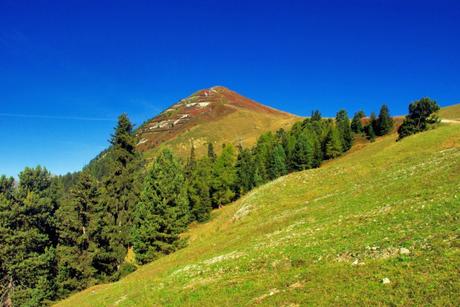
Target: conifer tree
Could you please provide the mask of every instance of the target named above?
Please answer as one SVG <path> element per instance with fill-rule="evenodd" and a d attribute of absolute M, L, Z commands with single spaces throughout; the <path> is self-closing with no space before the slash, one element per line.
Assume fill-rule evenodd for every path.
<path fill-rule="evenodd" d="M 189 159 L 186 167 L 185 174 L 187 181 L 187 192 L 190 210 L 190 217 L 191 221 L 195 221 L 202 222 L 206 221 L 210 218 L 210 214 L 212 207 L 210 194 L 211 174 L 211 163 L 207 157 L 197 161 L 196 159 L 194 146 L 192 145 Z"/>
<path fill-rule="evenodd" d="M 351 128 L 354 133 L 360 134 L 364 132 L 364 128 L 362 123 L 362 119 L 365 117 L 365 113 L 363 111 L 359 111 L 354 114 L 351 124 Z"/>
<path fill-rule="evenodd" d="M 371 112 L 368 125 L 372 126 L 372 128 L 374 132 L 378 130 L 378 122 L 377 117 L 375 113 L 376 112 Z"/>
<path fill-rule="evenodd" d="M 225 204 L 230 203 L 235 197 L 236 172 L 235 164 L 236 160 L 234 146 L 230 144 L 225 146 L 213 166 L 212 181 L 212 186 L 213 190 L 212 197 L 214 207 L 219 207 Z"/>
<path fill-rule="evenodd" d="M 7 297 L 15 306 L 28 305 L 32 306 L 41 305 L 46 301 L 56 298 L 56 265 L 55 248 L 57 239 L 55 213 L 58 207 L 62 189 L 45 168 L 38 167 L 34 168 L 26 168 L 19 175 L 19 182 L 18 187 L 13 198 L 9 198 L 8 193 L 11 192 L 11 187 L 7 188 L 8 192 L 0 196 L 2 211 L 0 215 L 1 236 L 6 236 L 2 241 L 0 252 L 2 257 L 1 268 L 9 284 Z"/>
<path fill-rule="evenodd" d="M 236 164 L 238 195 L 240 196 L 246 193 L 256 186 L 255 165 L 254 158 L 251 152 L 251 150 L 243 148 L 240 146 Z"/>
<path fill-rule="evenodd" d="M 312 139 L 310 134 L 306 133 L 306 131 L 302 131 L 298 136 L 296 142 L 292 159 L 292 163 L 294 167 L 294 170 L 303 170 L 312 168 L 314 157 L 314 147 Z"/>
<path fill-rule="evenodd" d="M 69 197 L 64 200 L 61 206 L 56 213 L 58 225 L 59 240 L 57 248 L 57 256 L 58 274 L 57 279 L 59 296 L 65 296 L 74 291 L 83 289 L 94 283 L 94 278 L 97 273 L 93 265 L 94 254 L 98 248 L 96 242 L 92 241 L 94 235 L 92 225 L 93 213 L 98 206 L 99 196 L 99 191 L 97 181 L 87 172 L 83 172 L 74 186 L 71 188 Z"/>
<path fill-rule="evenodd" d="M 136 139 L 133 133 L 133 126 L 126 115 L 123 114 L 119 116 L 117 126 L 111 140 L 110 158 L 110 164 L 108 175 L 103 178 L 103 187 L 101 194 L 100 208 L 98 208 L 98 214 L 102 214 L 100 222 L 100 232 L 107 241 L 104 245 L 104 252 L 96 257 L 97 261 L 103 268 L 107 275 L 114 274 L 119 267 L 123 260 L 130 244 L 129 240 L 131 231 L 134 205 L 138 202 L 140 185 L 139 181 L 142 162 L 140 156 L 136 151 Z"/>
<path fill-rule="evenodd" d="M 348 117 L 347 113 L 345 110 L 341 110 L 337 113 L 336 117 L 336 121 L 337 129 L 338 129 L 341 140 L 342 146 L 342 150 L 343 152 L 347 151 L 351 148 L 353 140 L 353 137 L 349 118 Z"/>
<path fill-rule="evenodd" d="M 374 142 L 376 137 L 376 135 L 374 131 L 373 125 L 371 124 L 370 124 L 365 127 L 367 138 L 370 142 Z"/>
<path fill-rule="evenodd" d="M 341 139 L 340 134 L 337 128 L 333 126 L 331 126 L 331 127 L 326 138 L 325 147 L 325 158 L 328 159 L 332 159 L 337 157 L 341 155 L 343 147 L 341 143 Z"/>
<path fill-rule="evenodd" d="M 274 135 L 270 132 L 264 133 L 259 137 L 255 146 L 253 149 L 254 157 L 255 168 L 255 172 L 257 175 L 257 185 L 267 182 L 270 179 L 269 172 L 270 155 L 275 143 L 275 139 Z"/>
<path fill-rule="evenodd" d="M 312 121 L 321 121 L 322 117 L 321 118 L 321 114 L 319 110 L 314 110 L 316 111 L 312 111 L 311 120 Z"/>
<path fill-rule="evenodd" d="M 133 245 L 136 256 L 136 260 L 140 263 L 145 263 L 157 258 L 159 255 L 171 253 L 181 246 L 179 238 L 180 233 L 185 230 L 189 220 L 189 205 L 187 195 L 187 188 L 183 170 L 179 162 L 173 155 L 169 149 L 164 149 L 156 159 L 152 167 L 149 171 L 145 179 L 140 201 L 135 208 L 134 215 L 133 240 Z"/>
<path fill-rule="evenodd" d="M 273 148 L 270 154 L 269 167 L 269 175 L 272 180 L 284 175 L 287 174 L 286 156 L 283 148 L 281 144 L 276 144 Z"/>
<path fill-rule="evenodd" d="M 390 133 L 393 127 L 393 120 L 391 116 L 390 115 L 389 110 L 387 105 L 382 105 L 377 121 L 376 126 L 377 124 L 377 131 L 375 131 L 376 134 L 380 136 L 386 135 L 386 134 Z"/>
<path fill-rule="evenodd" d="M 414 102 L 409 105 L 409 114 L 405 118 L 401 126 L 399 127 L 398 132 L 399 136 L 398 140 L 399 140 L 412 134 L 427 130 L 433 125 L 439 122 L 439 117 L 435 114 L 440 110 L 439 106 L 435 101 L 431 99 L 426 97 Z"/>
<path fill-rule="evenodd" d="M 214 150 L 214 147 L 212 143 L 210 141 L 208 144 L 208 149 L 207 153 L 208 157 L 213 164 L 216 160 L 217 155 L 216 154 Z"/>

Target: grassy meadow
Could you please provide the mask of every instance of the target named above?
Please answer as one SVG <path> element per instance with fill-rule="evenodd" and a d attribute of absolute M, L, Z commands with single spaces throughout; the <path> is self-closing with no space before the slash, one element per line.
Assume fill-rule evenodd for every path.
<path fill-rule="evenodd" d="M 336 160 L 326 163 L 320 168 L 288 175 L 256 189 L 238 201 L 214 212 L 212 220 L 206 224 L 192 225 L 185 235 L 189 240 L 188 247 L 141 267 L 134 273 L 116 283 L 95 286 L 58 303 L 59 306 L 170 306 L 178 305 L 223 306 L 271 305 L 284 306 L 317 305 L 423 305 L 456 306 L 460 305 L 460 228 L 460 125 L 442 124 L 439 128 L 412 136 L 396 143 L 396 134 L 377 139 L 375 143 L 359 144 L 359 148 Z"/>

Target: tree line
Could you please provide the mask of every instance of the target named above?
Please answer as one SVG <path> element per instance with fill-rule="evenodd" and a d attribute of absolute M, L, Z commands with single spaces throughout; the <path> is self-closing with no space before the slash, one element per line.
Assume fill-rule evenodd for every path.
<path fill-rule="evenodd" d="M 110 141 L 111 147 L 100 156 L 102 163 L 91 164 L 79 173 L 66 176 L 53 176 L 43 167 L 27 168 L 19 174 L 18 183 L 12 178 L 0 176 L 0 271 L 2 278 L 0 286 L 2 304 L 8 304 L 36 306 L 45 304 L 101 282 L 114 281 L 135 270 L 137 264 L 143 264 L 183 247 L 187 243 L 179 236 L 191 222 L 205 222 L 210 219 L 212 209 L 221 207 L 235 200 L 254 188 L 289 173 L 319 167 L 323 161 L 336 158 L 350 149 L 356 134 L 366 134 L 372 140 L 370 130 L 379 136 L 392 132 L 393 122 L 387 106 L 383 106 L 377 119 L 374 115 L 367 121 L 362 112 L 357 112 L 351 122 L 345 110 L 339 111 L 334 119 L 323 119 L 319 111 L 313 112 L 311 117 L 294 124 L 288 131 L 283 129 L 262 134 L 252 148 L 245 148 L 240 145 L 224 144 L 217 155 L 213 143 L 207 145 L 207 155 L 197 158 L 192 144 L 189 157 L 183 161 L 167 148 L 161 149 L 149 167 L 136 150 L 136 139 L 133 127 L 126 115 L 121 115 Z M 408 114 L 407 123 L 417 123 L 417 129 L 422 129 L 424 120 L 431 120 L 431 115 L 421 120 L 414 115 Z M 128 256 L 130 250 L 134 250 L 135 260 Z M 418 104 L 411 109 L 418 110 Z"/>

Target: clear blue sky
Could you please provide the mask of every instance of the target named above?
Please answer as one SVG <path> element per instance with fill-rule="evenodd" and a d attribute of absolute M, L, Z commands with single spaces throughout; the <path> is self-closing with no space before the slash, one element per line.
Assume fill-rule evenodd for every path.
<path fill-rule="evenodd" d="M 15 175 L 26 166 L 43 165 L 57 174 L 78 170 L 106 146 L 117 115 L 124 111 L 138 124 L 156 114 L 169 105 L 199 89 L 217 85 L 224 85 L 262 103 L 297 114 L 306 115 L 313 109 L 320 109 L 324 115 L 332 116 L 341 107 L 352 113 L 361 108 L 367 112 L 377 110 L 381 103 L 388 103 L 393 114 L 405 113 L 409 101 L 428 95 L 444 105 L 460 102 L 460 1 L 349 0 L 345 1 L 223 1 L 115 1 L 80 0 L 44 1 L 0 0 L 0 174 Z"/>

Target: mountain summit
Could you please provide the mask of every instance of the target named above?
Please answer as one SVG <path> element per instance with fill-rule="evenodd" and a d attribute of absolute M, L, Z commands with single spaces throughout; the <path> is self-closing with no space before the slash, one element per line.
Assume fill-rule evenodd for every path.
<path fill-rule="evenodd" d="M 204 151 L 204 145 L 209 142 L 219 145 L 225 143 L 242 144 L 246 146 L 253 144 L 261 133 L 288 127 L 299 118 L 294 115 L 274 109 L 245 97 L 223 86 L 215 86 L 208 89 L 200 90 L 190 96 L 179 101 L 143 125 L 138 130 L 139 139 L 138 150 L 153 154 L 161 144 L 172 147 L 180 155 L 186 155 L 189 151 L 192 142 L 199 153 Z"/>

